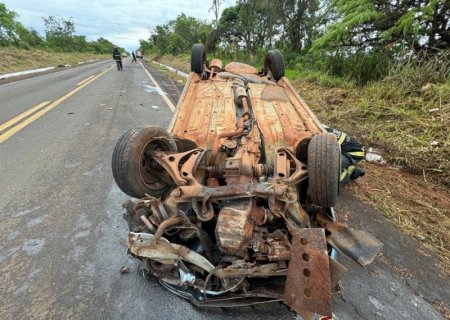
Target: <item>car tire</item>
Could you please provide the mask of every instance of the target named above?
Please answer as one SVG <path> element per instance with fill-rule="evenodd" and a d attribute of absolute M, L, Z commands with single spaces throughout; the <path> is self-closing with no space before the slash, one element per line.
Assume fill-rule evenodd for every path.
<path fill-rule="evenodd" d="M 204 65 L 206 64 L 206 49 L 204 45 L 200 43 L 193 45 L 191 53 L 191 71 L 192 71 L 200 75 L 202 74 L 204 69 Z"/>
<path fill-rule="evenodd" d="M 332 207 L 336 205 L 338 197 L 339 191 L 340 161 L 340 147 L 334 134 L 330 133 L 326 133 L 322 134 L 317 134 L 311 138 L 308 148 L 308 194 L 312 202 L 318 206 L 327 207 Z"/>
<path fill-rule="evenodd" d="M 130 129 L 119 138 L 115 146 L 112 157 L 112 170 L 115 181 L 121 190 L 129 196 L 137 198 L 143 198 L 146 194 L 159 198 L 170 191 L 171 185 L 161 179 L 161 174 L 155 175 L 154 172 L 161 172 L 162 169 L 148 154 L 155 150 L 176 152 L 177 148 L 175 142 L 168 133 L 157 126 L 148 126 Z"/>
<path fill-rule="evenodd" d="M 276 81 L 280 80 L 284 75 L 285 73 L 285 66 L 283 57 L 280 51 L 276 50 L 271 50 L 266 53 L 264 61 L 264 69 L 267 73 L 270 69 L 273 79 Z"/>

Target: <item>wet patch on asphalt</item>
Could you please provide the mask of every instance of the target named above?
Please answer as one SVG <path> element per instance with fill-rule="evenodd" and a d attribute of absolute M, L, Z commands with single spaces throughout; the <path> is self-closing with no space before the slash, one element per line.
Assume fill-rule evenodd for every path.
<path fill-rule="evenodd" d="M 167 95 L 175 106 L 177 102 L 185 85 L 180 84 L 166 76 L 166 75 L 157 69 L 151 67 L 151 64 L 144 63 L 145 68 L 146 68 L 158 83 L 162 90 Z"/>

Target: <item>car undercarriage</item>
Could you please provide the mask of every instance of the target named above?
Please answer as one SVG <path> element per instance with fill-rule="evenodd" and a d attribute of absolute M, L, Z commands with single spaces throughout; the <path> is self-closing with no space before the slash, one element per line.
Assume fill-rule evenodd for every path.
<path fill-rule="evenodd" d="M 332 316 L 332 293 L 347 269 L 336 260 L 337 251 L 347 255 L 363 266 L 373 261 L 382 244 L 365 231 L 355 230 L 336 220 L 333 208 L 337 201 L 339 191 L 340 149 L 335 136 L 326 132 L 309 108 L 284 76 L 284 65 L 281 54 L 276 49 L 267 53 L 262 73 L 249 65 L 233 62 L 223 67 L 220 60 L 206 61 L 205 46 L 198 44 L 192 48 L 191 71 L 168 131 L 152 126 L 131 129 L 120 137 L 114 150 L 112 163 L 114 178 L 123 192 L 139 200 L 123 202 L 130 231 L 127 240 L 130 253 L 142 261 L 144 269 L 167 289 L 199 306 L 214 307 L 232 307 L 281 301 L 307 320 L 314 314 Z"/>

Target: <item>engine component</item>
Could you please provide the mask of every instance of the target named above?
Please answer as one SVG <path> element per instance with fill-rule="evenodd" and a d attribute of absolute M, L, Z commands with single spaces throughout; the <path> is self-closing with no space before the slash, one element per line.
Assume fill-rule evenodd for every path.
<path fill-rule="evenodd" d="M 253 231 L 253 221 L 249 218 L 252 207 L 252 202 L 247 199 L 243 199 L 245 200 L 233 201 L 232 206 L 233 207 L 225 205 L 221 210 L 218 216 L 216 230 L 216 238 L 219 248 L 224 252 L 242 257 L 246 254 L 243 249 L 245 249 L 245 243 L 247 239 L 251 238 Z"/>

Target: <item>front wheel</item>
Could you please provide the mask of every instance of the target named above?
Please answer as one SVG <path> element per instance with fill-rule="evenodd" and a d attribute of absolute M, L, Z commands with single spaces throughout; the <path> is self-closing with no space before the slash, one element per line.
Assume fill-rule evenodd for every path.
<path fill-rule="evenodd" d="M 137 198 L 143 198 L 147 194 L 156 197 L 161 197 L 170 191 L 171 185 L 171 180 L 166 173 L 153 159 L 151 155 L 155 151 L 177 152 L 177 148 L 175 142 L 167 132 L 156 126 L 150 126 L 146 127 L 140 127 L 131 129 L 124 133 L 118 140 L 113 151 L 112 162 L 112 168 L 114 179 L 121 190 L 129 196 Z"/>
<path fill-rule="evenodd" d="M 340 161 L 340 148 L 335 135 L 330 133 L 323 134 L 317 134 L 311 138 L 308 148 L 308 194 L 314 204 L 324 207 L 332 207 L 336 205 L 339 191 Z"/>

